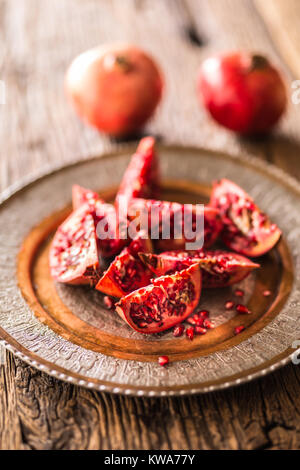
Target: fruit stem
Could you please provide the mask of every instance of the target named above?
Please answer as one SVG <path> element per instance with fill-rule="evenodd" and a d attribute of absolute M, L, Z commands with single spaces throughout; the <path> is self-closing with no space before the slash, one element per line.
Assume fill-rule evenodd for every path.
<path fill-rule="evenodd" d="M 252 56 L 251 65 L 251 70 L 260 69 L 266 67 L 268 64 L 268 60 L 263 56 L 256 54 Z"/>

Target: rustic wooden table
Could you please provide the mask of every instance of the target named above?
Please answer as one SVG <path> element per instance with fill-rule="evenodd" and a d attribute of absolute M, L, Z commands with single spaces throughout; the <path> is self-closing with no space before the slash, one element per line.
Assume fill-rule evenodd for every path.
<path fill-rule="evenodd" d="M 0 0 L 0 79 L 6 83 L 6 105 L 0 105 L 0 140 L 1 144 L 0 179 L 1 191 L 35 170 L 47 171 L 48 166 L 67 164 L 77 157 L 88 158 L 91 154 L 102 153 L 118 145 L 81 124 L 67 104 L 63 92 L 63 77 L 67 65 L 76 54 L 99 43 L 118 40 L 132 41 L 151 51 L 160 63 L 166 75 L 166 92 L 162 106 L 145 131 L 159 135 L 167 142 L 197 145 L 241 154 L 254 155 L 276 164 L 294 176 L 300 178 L 299 129 L 300 106 L 290 104 L 288 112 L 276 134 L 259 142 L 241 140 L 213 124 L 199 107 L 195 97 L 195 74 L 201 59 L 212 51 L 223 49 L 247 48 L 268 54 L 286 73 L 290 95 L 292 79 L 300 78 L 300 35 L 299 31 L 300 1 L 294 0 L 117 0 Z M 1 349 L 0 354 L 0 449 L 300 449 L 300 368 L 290 365 L 265 378 L 234 389 L 207 395 L 182 398 L 146 399 L 101 394 L 58 381 L 28 366 Z"/>

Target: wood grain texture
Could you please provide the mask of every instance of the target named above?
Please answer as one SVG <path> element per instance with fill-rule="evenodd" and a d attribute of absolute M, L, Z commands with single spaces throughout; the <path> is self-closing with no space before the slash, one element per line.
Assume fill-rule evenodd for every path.
<path fill-rule="evenodd" d="M 287 1 L 283 0 L 271 0 L 267 2 L 262 0 L 254 0 L 257 9 L 263 18 L 272 38 L 280 53 L 293 72 L 296 78 L 300 78 L 300 34 L 299 27 L 300 5 L 298 0 L 291 0 Z"/>
<path fill-rule="evenodd" d="M 274 136 L 262 141 L 241 140 L 212 123 L 195 99 L 195 75 L 202 58 L 216 50 L 244 47 L 267 53 L 286 72 L 288 87 L 293 76 L 287 66 L 292 66 L 286 44 L 291 44 L 297 52 L 297 18 L 293 12 L 297 0 L 272 1 L 273 18 L 277 21 L 285 13 L 285 40 L 280 33 L 273 44 L 268 28 L 250 0 L 111 0 L 0 0 L 0 79 L 6 82 L 7 103 L 0 106 L 0 190 L 38 169 L 46 172 L 49 165 L 60 165 L 121 145 L 82 125 L 66 103 L 63 92 L 63 76 L 68 63 L 78 53 L 99 43 L 116 40 L 132 41 L 148 49 L 163 66 L 166 78 L 166 94 L 162 105 L 145 131 L 160 135 L 165 141 L 198 145 L 214 149 L 225 149 L 233 153 L 252 154 L 275 163 L 296 177 L 300 177 L 299 150 L 299 106 L 290 105 L 286 116 Z M 242 387 L 204 396 L 166 399 L 138 399 L 97 393 L 63 383 L 35 370 L 6 353 L 6 363 L 0 366 L 0 449 L 258 449 L 300 448 L 299 367 L 291 365 L 263 379 Z M 277 4 L 280 12 L 275 13 Z"/>

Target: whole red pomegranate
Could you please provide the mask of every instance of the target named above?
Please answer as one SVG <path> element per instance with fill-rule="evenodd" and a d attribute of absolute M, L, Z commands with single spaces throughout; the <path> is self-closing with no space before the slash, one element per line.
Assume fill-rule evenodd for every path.
<path fill-rule="evenodd" d="M 153 113 L 160 100 L 163 87 L 163 81 L 161 73 L 153 59 L 142 50 L 132 45 L 111 45 L 101 46 L 87 51 L 78 56 L 71 64 L 66 74 L 65 85 L 66 91 L 79 115 L 87 122 L 100 130 L 113 136 L 119 136 L 131 134 L 143 126 Z"/>
<path fill-rule="evenodd" d="M 244 52 L 233 53 L 210 57 L 204 61 L 200 69 L 197 86 L 199 97 L 213 118 L 220 124 L 231 130 L 244 134 L 263 134 L 270 130 L 277 122 L 285 110 L 287 102 L 285 85 L 279 72 L 265 57 Z"/>

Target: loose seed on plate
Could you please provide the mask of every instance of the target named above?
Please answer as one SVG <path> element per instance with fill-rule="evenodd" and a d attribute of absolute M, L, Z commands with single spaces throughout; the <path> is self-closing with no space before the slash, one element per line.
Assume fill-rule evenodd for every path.
<path fill-rule="evenodd" d="M 202 318 L 208 318 L 209 314 L 209 311 L 207 310 L 202 310 L 198 312 L 198 315 Z"/>
<path fill-rule="evenodd" d="M 271 295 L 271 291 L 269 290 L 265 290 L 263 293 L 263 294 L 265 297 L 269 297 Z"/>
<path fill-rule="evenodd" d="M 215 327 L 214 323 L 210 320 L 209 319 L 205 319 L 203 323 L 203 326 L 208 329 L 213 329 Z"/>
<path fill-rule="evenodd" d="M 227 310 L 231 310 L 234 306 L 234 302 L 232 301 L 227 301 L 225 304 L 226 311 Z"/>
<path fill-rule="evenodd" d="M 104 296 L 103 301 L 105 306 L 109 309 L 115 308 L 114 307 L 114 303 L 113 299 L 112 299 L 108 296 Z"/>
<path fill-rule="evenodd" d="M 188 329 L 187 327 L 186 333 L 187 337 L 191 340 L 193 340 L 194 335 L 194 331 L 195 331 L 194 327 L 189 327 Z"/>
<path fill-rule="evenodd" d="M 164 366 L 168 364 L 169 362 L 169 357 L 167 356 L 159 356 L 158 359 L 158 364 L 162 366 Z"/>
<path fill-rule="evenodd" d="M 184 325 L 176 325 L 173 330 L 173 334 L 175 337 L 179 337 L 182 336 L 183 333 L 185 329 Z"/>
<path fill-rule="evenodd" d="M 242 297 L 244 296 L 244 291 L 241 289 L 236 289 L 235 292 L 235 296 Z"/>
<path fill-rule="evenodd" d="M 197 318 L 199 319 L 195 319 L 195 326 L 197 326 L 202 327 L 205 319 L 203 318 Z"/>
<path fill-rule="evenodd" d="M 242 304 L 238 304 L 236 307 L 236 311 L 241 314 L 250 314 L 252 313 L 246 306 Z"/>
<path fill-rule="evenodd" d="M 195 334 L 200 334 L 202 335 L 206 333 L 207 331 L 207 329 L 200 326 L 196 326 L 195 329 Z"/>
<path fill-rule="evenodd" d="M 242 325 L 240 326 L 235 327 L 234 331 L 235 335 L 236 335 L 242 332 L 245 328 L 246 327 Z"/>

